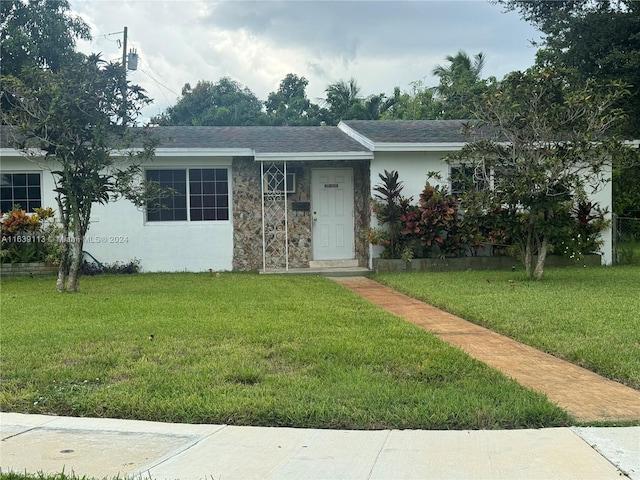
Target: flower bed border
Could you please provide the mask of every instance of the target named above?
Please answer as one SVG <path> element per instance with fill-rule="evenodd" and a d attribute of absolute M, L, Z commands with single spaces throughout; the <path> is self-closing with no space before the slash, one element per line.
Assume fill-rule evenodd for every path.
<path fill-rule="evenodd" d="M 0 264 L 0 274 L 2 277 L 7 276 L 28 276 L 55 275 L 58 271 L 58 267 L 55 265 L 42 262 L 32 262 L 30 263 Z"/>
<path fill-rule="evenodd" d="M 373 258 L 373 270 L 380 273 L 403 272 L 438 271 L 492 270 L 519 270 L 523 268 L 521 261 L 513 257 L 464 257 L 439 259 L 435 258 L 416 259 L 409 261 L 398 259 L 391 259 Z M 548 256 L 545 263 L 545 267 L 590 266 L 601 266 L 601 255 L 594 254 L 584 256 L 581 261 L 559 256 Z M 535 266 L 535 257 L 533 262 Z"/>

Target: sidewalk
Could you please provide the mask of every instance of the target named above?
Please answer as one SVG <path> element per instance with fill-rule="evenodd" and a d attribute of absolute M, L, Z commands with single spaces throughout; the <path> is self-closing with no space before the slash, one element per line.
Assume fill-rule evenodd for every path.
<path fill-rule="evenodd" d="M 3 471 L 61 473 L 98 477 L 131 476 L 143 479 L 219 480 L 246 479 L 333 479 L 373 480 L 390 479 L 613 479 L 626 475 L 635 480 L 640 480 L 640 427 L 610 428 L 557 428 L 533 430 L 487 431 L 414 431 L 410 430 L 356 431 L 176 424 L 110 419 L 94 419 L 1 413 L 0 418 L 0 464 Z"/>

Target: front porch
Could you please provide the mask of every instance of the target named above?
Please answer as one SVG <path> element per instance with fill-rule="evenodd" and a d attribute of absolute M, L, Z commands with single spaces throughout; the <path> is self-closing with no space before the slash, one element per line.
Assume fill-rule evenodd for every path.
<path fill-rule="evenodd" d="M 365 231 L 370 222 L 369 192 L 370 178 L 369 162 L 367 158 L 350 159 L 345 153 L 345 159 L 327 160 L 323 158 L 303 161 L 262 162 L 250 157 L 233 159 L 233 207 L 234 239 L 233 270 L 239 271 L 258 270 L 264 273 L 324 274 L 328 275 L 343 274 L 356 275 L 368 272 L 369 246 L 365 237 Z M 322 211 L 328 205 L 339 217 L 333 233 L 325 234 Z M 327 239 L 334 239 L 337 247 L 344 247 L 342 250 L 319 251 Z M 345 181 L 337 177 L 327 180 L 319 172 L 346 172 Z M 340 263 L 330 265 L 318 263 L 319 259 Z"/>

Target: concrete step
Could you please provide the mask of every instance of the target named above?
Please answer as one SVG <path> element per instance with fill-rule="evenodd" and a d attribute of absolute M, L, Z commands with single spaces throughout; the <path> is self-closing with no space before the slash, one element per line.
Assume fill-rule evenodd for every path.
<path fill-rule="evenodd" d="M 335 268 L 349 268 L 358 267 L 358 261 L 354 259 L 352 260 L 318 260 L 309 262 L 309 268 L 313 269 L 320 268 L 324 269 Z"/>

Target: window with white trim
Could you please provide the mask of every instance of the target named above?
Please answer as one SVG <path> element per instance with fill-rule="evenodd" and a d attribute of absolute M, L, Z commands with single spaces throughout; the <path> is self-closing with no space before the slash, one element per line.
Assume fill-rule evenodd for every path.
<path fill-rule="evenodd" d="M 184 221 L 229 221 L 229 174 L 227 168 L 190 168 L 188 169 L 146 169 L 146 180 L 157 183 L 162 190 L 169 191 L 169 195 L 156 198 L 148 203 L 147 222 Z M 157 208 L 150 205 L 161 205 Z"/>
<path fill-rule="evenodd" d="M 4 173 L 0 175 L 0 211 L 5 212 L 12 210 L 15 205 L 19 205 L 21 209 L 31 213 L 34 208 L 42 208 L 42 202 L 41 173 L 33 172 L 31 173 Z"/>
<path fill-rule="evenodd" d="M 452 195 L 459 196 L 472 189 L 477 191 L 482 190 L 486 190 L 490 185 L 489 179 L 485 178 L 480 169 L 465 165 L 455 165 L 450 167 L 450 180 L 451 186 L 450 190 Z"/>

